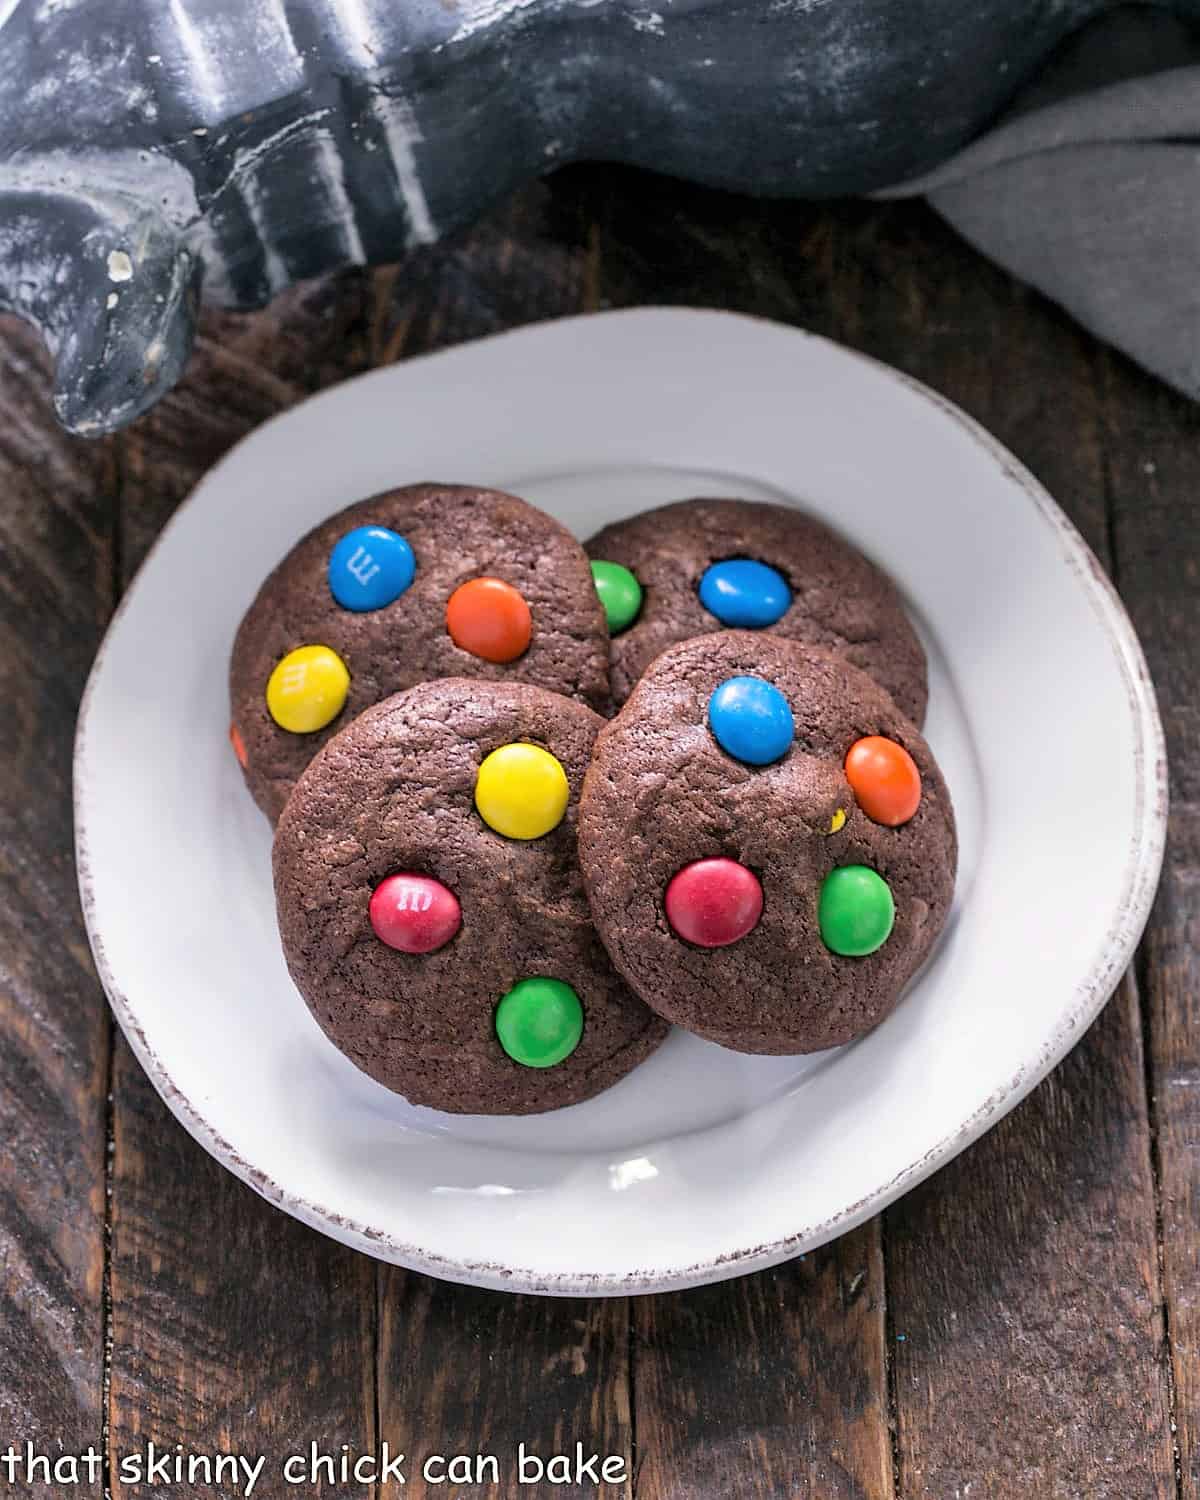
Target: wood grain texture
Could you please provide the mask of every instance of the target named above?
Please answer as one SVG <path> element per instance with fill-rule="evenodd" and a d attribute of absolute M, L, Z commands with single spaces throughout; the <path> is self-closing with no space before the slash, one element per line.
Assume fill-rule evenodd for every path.
<path fill-rule="evenodd" d="M 31 332 L 7 317 L 0 320 L 0 702 L 0 1047 L 0 1449 L 33 1441 L 44 1454 L 77 1453 L 101 1441 L 102 1400 L 105 1105 L 109 1051 L 108 1011 L 91 965 L 77 897 L 72 854 L 71 761 L 76 708 L 113 595 L 112 558 L 115 479 L 111 449 L 79 446 L 57 430 L 49 403 L 47 366 Z M 62 1493 L 39 1479 L 20 1494 Z M 99 1486 L 84 1483 L 75 1493 L 99 1496 Z"/>
<path fill-rule="evenodd" d="M 1200 893 L 1200 554 L 1200 414 L 1195 405 L 1148 383 L 1126 362 L 1105 354 L 1100 363 L 1116 576 L 1143 644 L 1156 688 L 1167 737 L 1172 802 L 1164 876 L 1144 941 L 1139 972 L 1147 1012 L 1151 1113 L 1161 1194 L 1162 1251 L 1179 1454 L 1181 1500 L 1200 1497 Z"/>
<path fill-rule="evenodd" d="M 901 1487 L 904 1500 L 955 1495 L 991 1500 L 1030 1494 L 1042 1500 L 1166 1500 L 1174 1491 L 1146 1120 L 1142 1092 L 1140 1031 L 1136 989 L 1127 980 L 1096 1026 L 1048 1081 L 977 1146 L 888 1213 L 886 1237 Z"/>
<path fill-rule="evenodd" d="M 170 1116 L 122 1039 L 115 1055 L 112 1199 L 110 1442 L 114 1458 L 181 1444 L 186 1453 L 264 1455 L 270 1460 L 254 1493 L 269 1498 L 345 1493 L 324 1479 L 298 1490 L 284 1483 L 280 1466 L 291 1453 L 306 1454 L 311 1441 L 337 1456 L 345 1443 L 356 1455 L 375 1452 L 373 1263 L 302 1226 L 264 1202 L 202 1151 Z M 112 1475 L 112 1496 L 179 1496 L 178 1485 L 123 1483 L 119 1470 Z"/>
<path fill-rule="evenodd" d="M 636 1494 L 640 1500 L 740 1500 L 744 1497 L 811 1497 L 815 1500 L 890 1500 L 894 1493 L 884 1365 L 884 1310 L 878 1225 L 874 1222 L 805 1257 L 756 1275 L 683 1293 L 634 1300 L 634 1420 L 638 1459 Z"/>
<path fill-rule="evenodd" d="M 520 1483 L 518 1444 L 545 1461 L 556 1453 L 574 1457 L 576 1442 L 590 1455 L 621 1460 L 625 1475 L 633 1473 L 629 1377 L 629 1304 L 626 1299 L 590 1300 L 538 1298 L 456 1287 L 411 1272 L 380 1268 L 380 1435 L 411 1456 L 406 1485 L 384 1484 L 379 1500 L 434 1500 L 448 1493 L 512 1500 L 529 1495 L 598 1493 L 589 1482 L 581 1487 Z M 430 1455 L 482 1454 L 497 1458 L 498 1483 L 449 1485 L 424 1480 L 421 1469 Z M 605 1484 L 599 1492 L 613 1500 L 633 1494 L 630 1482 Z"/>
<path fill-rule="evenodd" d="M 345 1443 L 355 1456 L 375 1453 L 374 1265 L 270 1207 L 205 1154 L 170 1116 L 124 1041 L 118 1037 L 114 1069 L 111 1262 L 112 1336 L 110 1384 L 111 1449 L 115 1457 L 181 1444 L 185 1453 L 236 1453 L 269 1459 L 254 1492 L 266 1498 L 341 1492 L 325 1472 L 299 1491 L 285 1482 L 281 1467 L 290 1454 L 307 1453 L 310 1441 L 338 1457 Z M 166 402 L 121 438 L 122 474 L 121 580 L 126 583 L 158 530 L 201 474 L 245 431 L 362 360 L 362 342 L 353 336 L 360 286 L 351 280 L 340 292 L 329 283 L 295 288 L 258 317 L 208 315 L 188 377 Z M 173 1485 L 125 1483 L 116 1469 L 113 1496 L 179 1495 Z"/>

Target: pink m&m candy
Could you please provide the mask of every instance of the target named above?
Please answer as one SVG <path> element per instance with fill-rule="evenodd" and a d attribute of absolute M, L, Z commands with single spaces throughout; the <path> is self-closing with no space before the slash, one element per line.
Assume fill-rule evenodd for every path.
<path fill-rule="evenodd" d="M 700 947 L 712 948 L 730 945 L 744 937 L 758 924 L 763 908 L 763 892 L 758 878 L 746 867 L 728 858 L 710 858 L 693 862 L 680 870 L 668 884 L 665 896 L 666 915 L 672 928 L 679 937 Z"/>
<path fill-rule="evenodd" d="M 416 955 L 429 953 L 442 947 L 456 935 L 462 922 L 460 902 L 448 888 L 432 877 L 411 873 L 397 873 L 385 878 L 374 891 L 369 904 L 369 916 L 375 934 L 386 945 L 405 953 Z"/>

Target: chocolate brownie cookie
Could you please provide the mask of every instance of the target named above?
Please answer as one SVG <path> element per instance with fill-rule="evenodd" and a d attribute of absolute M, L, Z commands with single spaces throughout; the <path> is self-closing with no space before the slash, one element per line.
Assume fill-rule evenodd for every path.
<path fill-rule="evenodd" d="M 459 1113 L 516 1114 L 547 1110 L 587 1099 L 620 1079 L 662 1042 L 668 1027 L 639 1001 L 616 974 L 592 924 L 576 856 L 577 797 L 602 719 L 578 702 L 531 685 L 448 679 L 423 684 L 365 711 L 324 746 L 300 777 L 275 831 L 274 872 L 280 934 L 291 975 L 327 1036 L 363 1071 L 415 1103 Z"/>
<path fill-rule="evenodd" d="M 758 633 L 731 631 L 683 642 L 659 656 L 599 738 L 581 800 L 579 850 L 594 919 L 617 967 L 646 1002 L 666 1018 L 717 1043 L 748 1053 L 803 1053 L 844 1043 L 872 1028 L 889 1013 L 944 925 L 953 895 L 957 850 L 954 816 L 945 783 L 923 737 L 872 679 L 831 652 Z"/>
<path fill-rule="evenodd" d="M 524 501 L 493 490 L 421 483 L 387 492 L 351 506 L 312 530 L 293 548 L 264 583 L 238 631 L 231 660 L 232 740 L 252 796 L 270 819 L 277 818 L 298 775 L 325 740 L 363 708 L 427 679 L 448 676 L 537 683 L 604 711 L 608 708 L 607 630 L 584 552 L 565 527 Z"/>
<path fill-rule="evenodd" d="M 654 658 L 674 643 L 724 627 L 764 629 L 787 638 L 832 649 L 876 679 L 914 723 L 923 723 L 927 696 L 926 657 L 892 582 L 858 551 L 817 520 L 789 506 L 726 499 L 693 499 L 660 507 L 606 527 L 585 544 L 600 593 L 618 604 L 617 615 L 610 609 L 612 691 L 615 703 L 623 703 Z"/>

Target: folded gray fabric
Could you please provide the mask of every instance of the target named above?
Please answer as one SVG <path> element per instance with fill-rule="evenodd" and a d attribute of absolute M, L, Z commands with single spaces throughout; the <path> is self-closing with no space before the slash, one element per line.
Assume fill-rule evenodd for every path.
<path fill-rule="evenodd" d="M 1169 15 L 1141 10 L 1117 13 L 1094 24 L 1072 42 L 994 128 L 934 171 L 881 196 L 922 195 L 978 249 L 1062 305 L 1087 327 L 1187 394 L 1200 398 L 1200 34 Z"/>

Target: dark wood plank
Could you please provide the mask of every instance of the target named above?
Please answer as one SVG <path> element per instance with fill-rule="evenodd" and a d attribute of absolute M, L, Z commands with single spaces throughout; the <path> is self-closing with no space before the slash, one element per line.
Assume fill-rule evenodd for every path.
<path fill-rule="evenodd" d="M 101 1447 L 102 1398 L 105 1111 L 109 1049 L 108 1011 L 92 968 L 78 903 L 72 854 L 71 763 L 75 713 L 91 659 L 112 603 L 115 474 L 110 446 L 86 447 L 67 439 L 53 423 L 45 359 L 31 332 L 10 318 L 0 318 L 0 701 L 0 1036 L 0 1433 L 0 1447 L 31 1442 L 52 1459 Z M 15 1492 L 40 1496 L 65 1492 L 58 1486 L 18 1471 Z M 82 1471 L 75 1494 L 99 1496 L 102 1488 Z"/>
<path fill-rule="evenodd" d="M 310 1442 L 339 1457 L 343 1443 L 356 1455 L 375 1453 L 373 1262 L 305 1228 L 261 1200 L 204 1153 L 172 1119 L 122 1039 L 115 1054 L 112 1198 L 110 1433 L 114 1455 L 144 1454 L 152 1441 L 160 1451 L 180 1444 L 185 1453 L 263 1455 L 269 1460 L 253 1493 L 271 1499 L 346 1492 L 325 1477 L 298 1490 L 284 1482 L 281 1465 L 290 1454 L 307 1454 Z M 113 1476 L 112 1496 L 179 1496 L 178 1485 L 140 1482 L 131 1471 Z"/>
<path fill-rule="evenodd" d="M 333 1243 L 272 1208 L 210 1159 L 172 1119 L 122 1038 L 117 1041 L 114 1072 L 112 1181 L 110 1414 L 112 1450 L 119 1455 L 145 1453 L 147 1443 L 202 1454 L 227 1452 L 268 1459 L 254 1492 L 267 1498 L 342 1492 L 325 1474 L 299 1491 L 284 1481 L 282 1462 L 314 1441 L 336 1456 L 346 1443 L 355 1456 L 376 1451 L 374 1263 Z M 122 575 L 127 582 L 162 523 L 203 472 L 246 430 L 362 360 L 363 340 L 352 332 L 361 315 L 363 279 L 348 278 L 343 288 L 325 282 L 293 289 L 266 311 L 252 316 L 207 314 L 195 357 L 180 388 L 122 438 Z M 178 1495 L 178 1487 L 138 1484 L 132 1472 L 114 1475 L 113 1495 Z"/>
<path fill-rule="evenodd" d="M 385 1484 L 379 1500 L 434 1500 L 449 1493 L 512 1500 L 527 1495 L 600 1493 L 613 1499 L 632 1494 L 632 1435 L 629 1381 L 629 1300 L 585 1300 L 517 1296 L 454 1286 L 416 1274 L 383 1267 L 380 1282 L 380 1432 L 408 1455 L 405 1485 Z M 547 1464 L 556 1453 L 575 1463 L 577 1442 L 599 1467 L 608 1458 L 610 1479 L 628 1476 L 595 1490 L 590 1480 L 581 1487 L 521 1482 L 520 1447 Z M 481 1474 L 484 1483 L 439 1484 L 453 1455 L 494 1457 L 497 1469 Z M 446 1461 L 425 1474 L 424 1465 L 436 1454 Z M 539 1471 L 531 1464 L 525 1478 L 535 1482 Z"/>
<path fill-rule="evenodd" d="M 635 1300 L 634 1419 L 638 1460 L 636 1493 L 640 1500 L 684 1500 L 700 1494 L 712 1500 L 791 1496 L 825 1500 L 890 1500 L 893 1494 L 892 1454 L 887 1417 L 882 1269 L 877 1221 L 785 1266 L 716 1286 Z"/>
<path fill-rule="evenodd" d="M 1053 1076 L 983 1141 L 888 1214 L 886 1243 L 897 1406 L 901 1491 L 906 1500 L 960 1494 L 992 1500 L 1026 1494 L 1045 1500 L 1164 1500 L 1175 1493 L 1145 1114 L 1142 1101 L 1140 1027 L 1136 989 L 1127 980 L 1094 1029 Z"/>
<path fill-rule="evenodd" d="M 1106 356 L 1102 362 L 1103 415 L 1106 430 L 1117 581 L 1141 637 L 1156 686 L 1168 742 L 1172 806 L 1166 861 L 1159 895 L 1143 945 L 1140 978 L 1148 1008 L 1149 1071 L 1161 1198 L 1162 1252 L 1173 1372 L 1182 1500 L 1200 1497 L 1200 900 L 1200 657 L 1200 410 L 1164 389 L 1150 387 L 1126 361 Z"/>

